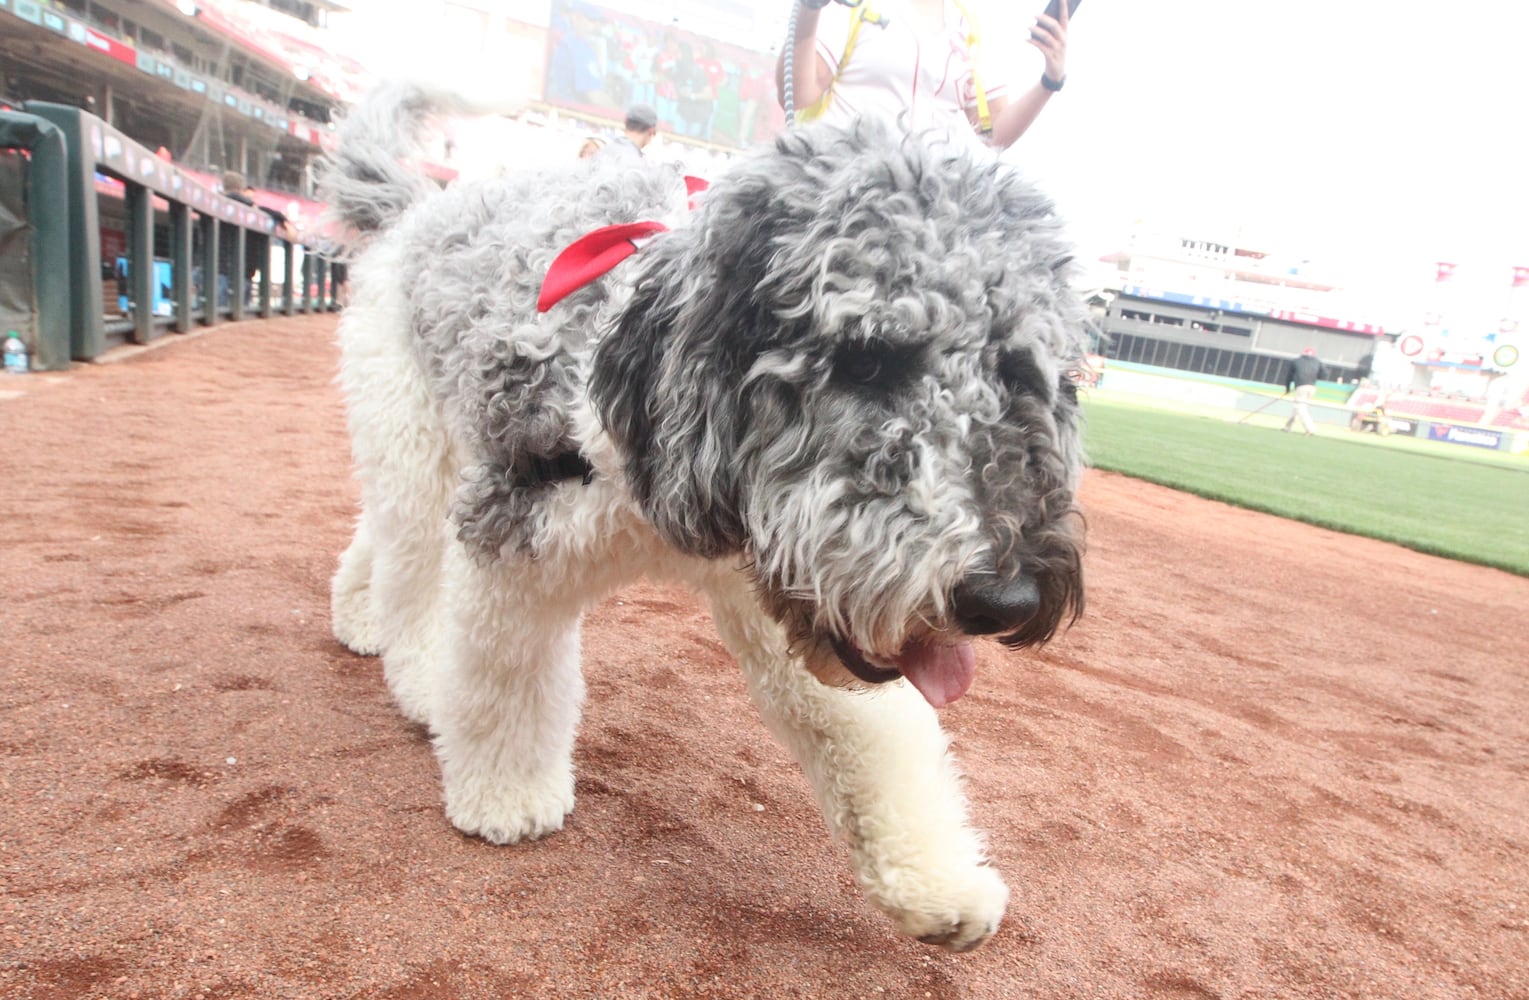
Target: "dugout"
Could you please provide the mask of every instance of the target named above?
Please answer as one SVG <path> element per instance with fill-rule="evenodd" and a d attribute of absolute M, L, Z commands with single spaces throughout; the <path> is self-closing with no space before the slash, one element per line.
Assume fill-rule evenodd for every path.
<path fill-rule="evenodd" d="M 70 361 L 68 313 L 69 305 L 67 236 L 62 228 L 46 223 L 67 214 L 67 199 L 63 181 L 67 155 L 64 134 L 59 128 L 39 117 L 19 111 L 0 110 L 0 336 L 15 331 L 26 344 L 32 370 L 66 369 Z"/>
<path fill-rule="evenodd" d="M 258 207 L 224 197 L 100 119 L 71 106 L 35 101 L 24 104 L 22 115 L 42 134 L 62 137 L 48 140 L 57 165 L 47 172 L 63 195 L 30 205 L 28 223 L 45 242 L 55 263 L 40 270 L 50 290 L 56 281 L 64 290 L 37 299 L 39 320 L 53 330 L 62 323 L 64 332 L 47 335 L 65 350 L 49 354 L 49 363 L 63 368 L 70 358 L 90 361 L 118 342 L 146 343 L 170 329 L 183 333 L 199 325 L 246 318 L 244 277 L 247 241 L 264 250 L 267 261 L 275 223 Z M 263 267 L 253 310 L 262 317 L 272 315 L 270 267 Z M 289 315 L 295 311 L 292 243 L 283 242 L 287 250 L 282 310 Z M 230 276 L 230 292 L 224 300 L 218 294 L 220 274 Z M 227 260 L 219 260 L 219 244 L 232 247 Z M 103 248 L 103 232 L 121 237 Z M 305 287 L 302 304 L 305 310 L 314 306 Z"/>

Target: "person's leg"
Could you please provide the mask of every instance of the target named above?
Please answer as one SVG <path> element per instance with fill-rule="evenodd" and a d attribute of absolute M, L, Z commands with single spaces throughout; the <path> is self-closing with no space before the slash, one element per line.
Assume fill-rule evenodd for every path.
<path fill-rule="evenodd" d="M 1310 435 L 1315 433 L 1314 423 L 1311 418 L 1309 404 L 1315 392 L 1315 385 L 1303 385 L 1296 388 L 1295 416 L 1298 416 L 1306 434 Z"/>

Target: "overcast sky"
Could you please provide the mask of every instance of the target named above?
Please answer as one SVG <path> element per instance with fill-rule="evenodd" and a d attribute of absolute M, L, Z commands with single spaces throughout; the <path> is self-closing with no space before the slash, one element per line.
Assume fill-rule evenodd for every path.
<path fill-rule="evenodd" d="M 1511 264 L 1529 265 L 1529 57 L 1529 3 L 1517 0 L 1422 4 L 1385 0 L 1084 0 L 1070 34 L 1069 85 L 1011 155 L 1054 188 L 1075 216 L 1094 225 L 1129 216 L 1169 217 L 1275 249 L 1329 260 L 1357 269 L 1366 261 L 1396 273 L 1432 272 L 1433 261 L 1452 260 L 1506 288 Z"/>
<path fill-rule="evenodd" d="M 1457 261 L 1459 281 L 1506 289 L 1511 266 L 1529 263 L 1529 0 L 1478 0 L 1474 5 L 1383 0 L 1083 0 L 1071 32 L 1068 85 L 1007 157 L 1054 193 L 1090 251 L 1118 241 L 1138 218 L 1172 231 L 1334 264 L 1350 286 L 1382 287 L 1395 278 L 1403 291 L 1431 281 L 1435 261 Z M 973 0 L 986 37 L 1024 30 L 1025 17 L 1044 0 Z M 669 23 L 698 0 L 614 0 L 649 19 Z M 743 5 L 779 19 L 762 34 L 783 35 L 789 0 Z M 365 16 L 385 17 L 399 0 L 357 0 Z M 517 0 L 503 9 L 525 9 L 545 19 L 546 0 Z"/>

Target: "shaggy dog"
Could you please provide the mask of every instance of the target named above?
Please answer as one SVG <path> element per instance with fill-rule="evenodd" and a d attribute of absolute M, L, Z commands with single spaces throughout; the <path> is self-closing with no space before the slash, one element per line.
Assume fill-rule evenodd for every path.
<path fill-rule="evenodd" d="M 354 297 L 341 322 L 342 376 L 363 504 L 356 532 L 333 581 L 334 634 L 353 651 L 382 654 L 386 681 L 403 712 L 433 732 L 449 820 L 464 832 L 506 844 L 558 831 L 575 803 L 571 755 L 581 710 L 580 623 L 584 610 L 641 574 L 686 581 L 701 590 L 765 720 L 807 772 L 829 827 L 847 843 L 860 887 L 905 933 L 958 950 L 980 945 L 999 925 L 1009 893 L 973 827 L 935 710 L 965 693 L 975 669 L 970 637 L 991 635 L 1012 648 L 1042 643 L 1080 612 L 1079 415 L 1072 377 L 1081 359 L 1085 312 L 1066 281 L 1069 259 L 1052 204 L 1008 170 L 862 122 L 853 131 L 795 130 L 731 165 L 690 212 L 684 181 L 672 167 L 601 159 L 438 191 L 409 166 L 433 106 L 418 89 L 383 88 L 347 119 L 325 184 L 332 206 L 355 238 Z M 592 229 L 652 219 L 670 228 L 542 313 L 536 303 L 554 257 Z"/>

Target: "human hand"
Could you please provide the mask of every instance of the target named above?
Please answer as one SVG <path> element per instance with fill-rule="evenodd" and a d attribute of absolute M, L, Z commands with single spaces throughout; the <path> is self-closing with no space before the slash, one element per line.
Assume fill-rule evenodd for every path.
<path fill-rule="evenodd" d="M 1059 17 L 1054 18 L 1044 13 L 1037 16 L 1036 23 L 1030 32 L 1029 43 L 1041 51 L 1045 60 L 1045 75 L 1055 81 L 1062 81 L 1065 77 L 1066 43 L 1069 20 L 1070 1 L 1058 4 Z"/>

